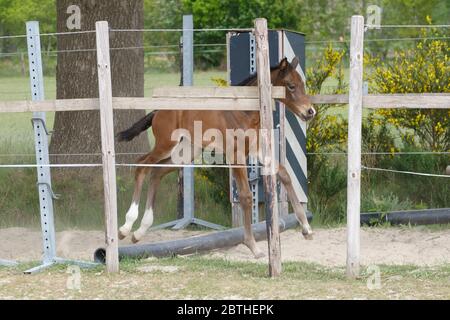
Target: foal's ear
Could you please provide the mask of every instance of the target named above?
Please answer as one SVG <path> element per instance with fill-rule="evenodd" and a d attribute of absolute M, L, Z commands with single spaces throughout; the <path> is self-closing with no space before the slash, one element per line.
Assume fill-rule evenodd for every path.
<path fill-rule="evenodd" d="M 282 71 L 287 70 L 287 69 L 289 66 L 290 65 L 287 59 L 288 58 L 284 58 L 280 63 L 279 68 Z"/>
<path fill-rule="evenodd" d="M 295 70 L 299 64 L 299 58 L 296 56 L 295 56 L 291 63 L 291 65 Z"/>

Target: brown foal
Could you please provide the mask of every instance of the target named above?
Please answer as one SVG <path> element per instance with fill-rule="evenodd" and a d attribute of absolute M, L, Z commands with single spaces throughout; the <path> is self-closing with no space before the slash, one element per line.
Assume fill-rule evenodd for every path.
<path fill-rule="evenodd" d="M 192 138 L 194 134 L 194 122 L 201 122 L 203 133 L 209 129 L 220 130 L 224 138 L 228 129 L 256 130 L 260 129 L 260 115 L 258 111 L 192 111 L 163 110 L 152 112 L 129 129 L 117 135 L 120 141 L 129 141 L 152 126 L 155 139 L 155 145 L 152 151 L 139 159 L 138 164 L 172 164 L 172 153 L 182 139 L 173 139 L 173 132 L 185 128 Z M 138 219 L 138 209 L 143 183 L 146 175 L 150 173 L 150 182 L 144 216 L 140 226 L 132 235 L 132 242 L 137 243 L 153 223 L 153 211 L 156 192 L 162 178 L 171 171 L 178 170 L 174 167 L 138 167 L 135 173 L 135 188 L 131 205 L 126 215 L 126 222 L 119 230 L 119 238 L 123 239 L 130 234 L 133 224 Z M 278 99 L 292 112 L 305 121 L 311 120 L 316 114 L 305 91 L 305 84 L 296 69 L 299 63 L 297 56 L 290 64 L 287 59 L 282 60 L 279 65 L 271 70 L 271 78 L 273 86 L 284 86 L 286 90 L 286 99 Z M 258 248 L 251 228 L 252 214 L 252 196 L 249 185 L 246 167 L 233 167 L 232 172 L 236 180 L 239 194 L 239 198 L 244 214 L 245 244 L 257 258 L 265 256 Z M 312 230 L 307 220 L 304 208 L 301 204 L 293 187 L 291 179 L 285 167 L 279 164 L 277 175 L 287 191 L 289 200 L 302 227 L 302 234 L 307 239 L 312 239 Z M 202 141 L 201 146 L 192 144 L 193 152 L 193 158 L 199 155 L 207 144 Z M 258 77 L 254 76 L 241 84 L 247 86 L 256 86 Z M 249 151 L 246 146 L 245 157 L 249 157 Z"/>

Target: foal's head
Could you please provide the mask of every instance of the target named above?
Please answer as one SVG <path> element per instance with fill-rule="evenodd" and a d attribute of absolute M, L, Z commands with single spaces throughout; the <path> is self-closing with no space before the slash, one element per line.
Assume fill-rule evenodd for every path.
<path fill-rule="evenodd" d="M 286 99 L 279 99 L 282 103 L 286 105 L 288 109 L 305 121 L 311 120 L 316 114 L 316 112 L 311 103 L 309 98 L 306 94 L 305 89 L 305 84 L 296 69 L 299 63 L 298 57 L 295 57 L 290 64 L 286 57 L 280 62 L 279 66 L 274 70 L 279 72 L 273 75 L 273 86 L 284 86 L 286 89 Z"/>

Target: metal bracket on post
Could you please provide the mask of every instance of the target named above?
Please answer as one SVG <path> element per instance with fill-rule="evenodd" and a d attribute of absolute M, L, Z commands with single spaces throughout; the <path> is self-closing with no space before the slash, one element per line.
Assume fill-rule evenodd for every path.
<path fill-rule="evenodd" d="M 45 132 L 47 135 L 48 136 L 54 133 L 52 132 L 54 131 L 49 131 L 47 128 L 45 120 L 41 118 L 32 117 L 31 119 L 31 123 L 34 128 L 34 124 L 36 120 L 37 121 L 41 123 Z"/>
<path fill-rule="evenodd" d="M 45 112 L 34 112 L 32 120 L 35 137 L 35 145 L 38 181 L 38 186 L 43 247 L 43 261 L 41 265 L 24 272 L 27 274 L 35 273 L 58 263 L 76 264 L 82 267 L 95 266 L 98 264 L 92 263 L 67 260 L 56 257 L 56 237 L 53 212 L 53 199 L 57 197 L 52 191 L 50 170 L 49 163 L 48 136 L 49 132 L 46 127 L 45 122 L 46 116 Z M 39 26 L 38 22 L 33 21 L 26 24 L 27 40 L 29 62 L 31 91 L 33 101 L 40 101 L 44 100 L 44 87 Z"/>
<path fill-rule="evenodd" d="M 254 224 L 259 223 L 259 193 L 258 195 L 259 189 L 258 191 L 259 180 L 258 159 L 254 157 L 249 157 L 250 170 L 249 177 L 250 187 L 252 194 L 252 223 Z"/>
<path fill-rule="evenodd" d="M 50 184 L 46 182 L 37 182 L 37 185 L 40 186 L 46 186 L 48 189 L 50 193 L 52 199 L 55 200 L 59 200 L 61 196 L 60 194 L 56 194 L 54 193 L 52 188 Z"/>
<path fill-rule="evenodd" d="M 225 227 L 196 218 L 195 219 L 194 212 L 194 168 L 183 168 L 183 186 L 184 190 L 183 194 L 183 211 L 184 215 L 182 219 L 177 220 L 162 224 L 158 226 L 151 228 L 151 230 L 161 229 L 171 227 L 175 230 L 183 229 L 192 224 L 200 225 L 209 228 L 219 230 L 223 230 Z M 183 35 L 182 39 L 183 51 L 183 86 L 193 86 L 194 59 L 193 57 L 194 51 L 194 34 L 193 15 L 183 15 Z"/>

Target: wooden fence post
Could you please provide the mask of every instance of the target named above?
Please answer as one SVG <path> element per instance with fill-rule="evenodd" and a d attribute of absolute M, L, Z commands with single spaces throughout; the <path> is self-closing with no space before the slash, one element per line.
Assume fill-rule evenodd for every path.
<path fill-rule="evenodd" d="M 364 37 L 364 20 L 363 16 L 353 16 L 351 20 L 350 68 L 349 114 L 348 123 L 348 166 L 347 189 L 347 276 L 350 278 L 355 278 L 359 276 L 360 268 L 360 211 L 361 177 L 361 150 L 362 128 L 363 87 L 363 59 Z"/>
<path fill-rule="evenodd" d="M 281 261 L 281 253 L 279 227 L 279 214 L 275 166 L 276 157 L 275 157 L 274 134 L 273 126 L 272 89 L 270 68 L 268 34 L 267 19 L 255 19 L 256 56 L 258 83 L 260 102 L 261 131 L 260 135 L 261 139 L 262 155 L 264 164 L 263 182 L 264 182 L 266 217 L 269 253 L 269 273 L 271 277 L 279 276 L 282 270 Z"/>
<path fill-rule="evenodd" d="M 104 21 L 96 22 L 96 34 L 97 52 L 98 74 L 101 131 L 103 170 L 104 192 L 105 227 L 106 255 L 106 268 L 108 273 L 119 272 L 118 243 L 117 208 L 116 169 L 114 141 L 114 131 L 112 97 L 111 70 L 110 55 L 109 32 L 108 22 Z"/>

